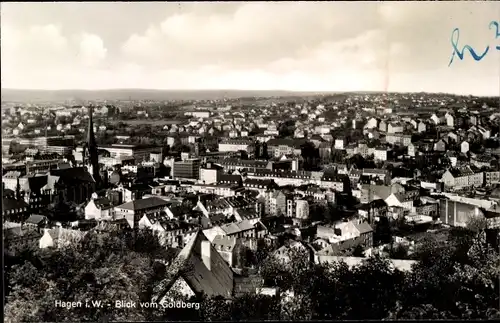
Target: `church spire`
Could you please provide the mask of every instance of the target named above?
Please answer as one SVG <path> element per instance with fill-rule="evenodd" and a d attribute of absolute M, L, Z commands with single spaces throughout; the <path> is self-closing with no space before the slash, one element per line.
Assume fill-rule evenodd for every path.
<path fill-rule="evenodd" d="M 87 152 L 88 156 L 87 161 L 90 165 L 92 169 L 92 174 L 97 185 L 100 183 L 100 177 L 98 161 L 98 153 L 96 141 L 94 132 L 93 123 L 93 107 L 92 104 L 89 108 L 89 122 L 87 136 Z"/>

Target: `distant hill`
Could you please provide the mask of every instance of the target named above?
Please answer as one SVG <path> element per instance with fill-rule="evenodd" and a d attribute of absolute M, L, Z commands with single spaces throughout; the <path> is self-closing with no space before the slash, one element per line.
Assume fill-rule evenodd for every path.
<path fill-rule="evenodd" d="M 29 102 L 77 100 L 87 101 L 90 100 L 152 100 L 156 101 L 167 100 L 202 100 L 233 99 L 245 97 L 266 97 L 289 96 L 302 96 L 324 94 L 328 94 L 324 92 L 298 92 L 274 90 L 170 90 L 127 89 L 97 90 L 32 90 L 10 89 L 2 89 L 1 97 L 2 101 L 10 101 Z"/>

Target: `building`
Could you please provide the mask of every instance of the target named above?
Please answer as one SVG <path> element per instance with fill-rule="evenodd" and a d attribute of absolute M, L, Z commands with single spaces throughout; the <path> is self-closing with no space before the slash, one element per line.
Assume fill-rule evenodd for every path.
<path fill-rule="evenodd" d="M 109 152 L 110 157 L 119 159 L 126 156 L 131 156 L 135 159 L 136 163 L 140 163 L 147 160 L 151 157 L 151 154 L 160 154 L 161 157 L 162 147 L 151 145 L 134 145 L 118 144 L 114 144 L 110 146 L 103 146 L 99 148 Z"/>
<path fill-rule="evenodd" d="M 380 161 L 387 161 L 388 157 L 387 148 L 383 147 L 379 147 L 374 149 L 374 159 Z"/>
<path fill-rule="evenodd" d="M 280 157 L 284 155 L 301 155 L 301 145 L 306 142 L 304 140 L 284 139 L 272 139 L 267 142 L 267 148 L 269 156 L 273 157 Z"/>
<path fill-rule="evenodd" d="M 336 139 L 334 144 L 334 148 L 338 150 L 344 150 L 346 148 L 347 144 L 347 140 L 345 139 Z"/>
<path fill-rule="evenodd" d="M 171 203 L 168 202 L 158 197 L 150 197 L 145 199 L 139 199 L 131 201 L 115 207 L 115 219 L 126 219 L 129 224 L 131 228 L 137 228 L 139 220 L 141 219 L 143 215 L 165 211 L 166 209 Z"/>
<path fill-rule="evenodd" d="M 96 188 L 96 183 L 92 175 L 83 167 L 76 167 L 72 168 L 58 169 L 51 170 L 47 175 L 47 180 L 46 185 L 41 188 L 41 190 L 49 194 L 52 201 L 81 203 L 90 199 Z"/>
<path fill-rule="evenodd" d="M 484 216 L 481 208 L 475 205 L 462 202 L 445 199 L 441 199 L 439 202 L 439 213 L 442 223 L 447 224 L 453 226 L 459 226 L 464 227 L 471 218 L 475 216 Z"/>
<path fill-rule="evenodd" d="M 299 219 L 304 219 L 304 220 L 309 218 L 309 203 L 305 200 L 296 200 L 295 209 L 296 212 L 295 217 Z"/>
<path fill-rule="evenodd" d="M 103 220 L 112 220 L 114 215 L 114 210 L 112 205 L 108 198 L 92 198 L 85 208 L 85 219 L 90 220 L 88 219 Z"/>
<path fill-rule="evenodd" d="M 219 166 L 212 163 L 207 163 L 205 167 L 200 167 L 200 171 L 199 178 L 202 183 L 207 184 L 212 184 L 217 183 L 219 177 L 222 173 L 222 167 Z"/>
<path fill-rule="evenodd" d="M 441 180 L 444 184 L 446 188 L 459 189 L 469 187 L 481 187 L 484 183 L 484 176 L 483 172 L 474 172 L 470 167 L 466 166 L 467 167 L 454 167 L 449 169 L 442 175 Z"/>
<path fill-rule="evenodd" d="M 195 235 L 182 250 L 174 261 L 176 265 L 174 271 L 169 273 L 168 278 L 162 281 L 153 290 L 153 301 L 159 303 L 171 301 L 175 299 L 175 292 L 188 297 L 199 296 L 203 294 L 210 296 L 219 296 L 229 299 L 233 293 L 234 280 L 233 273 L 229 265 L 207 238 L 202 231 L 198 231 Z M 183 268 L 189 268 L 189 270 L 183 270 Z"/>
<path fill-rule="evenodd" d="M 201 160 L 196 158 L 191 158 L 180 161 L 176 161 L 173 163 L 172 172 L 174 178 L 183 179 L 193 179 L 198 180 L 200 177 L 200 166 Z"/>
<path fill-rule="evenodd" d="M 237 263 L 239 259 L 238 255 L 241 251 L 242 245 L 241 240 L 235 237 L 218 235 L 213 239 L 212 244 L 217 251 L 228 264 L 231 267 L 238 267 L 238 265 L 242 265 Z"/>
<path fill-rule="evenodd" d="M 218 148 L 219 152 L 235 152 L 244 151 L 248 153 L 249 154 L 253 154 L 255 146 L 252 140 L 246 139 L 226 139 L 224 140 L 218 144 Z"/>
<path fill-rule="evenodd" d="M 92 121 L 93 108 L 91 105 L 89 108 L 89 122 L 87 134 L 87 140 L 86 144 L 84 148 L 83 157 L 83 164 L 88 167 L 89 172 L 91 173 L 96 187 L 99 187 L 101 183 L 100 176 L 100 172 L 98 160 L 98 152 L 97 145 L 94 133 L 93 120 Z"/>
<path fill-rule="evenodd" d="M 485 184 L 487 185 L 500 184 L 500 171 L 488 171 L 490 172 L 485 172 Z"/>

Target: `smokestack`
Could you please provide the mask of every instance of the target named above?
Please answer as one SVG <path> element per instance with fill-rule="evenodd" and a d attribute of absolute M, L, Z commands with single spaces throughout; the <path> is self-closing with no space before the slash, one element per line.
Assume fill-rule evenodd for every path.
<path fill-rule="evenodd" d="M 211 270 L 211 245 L 210 241 L 206 240 L 201 242 L 201 255 L 203 263 L 204 263 L 208 270 Z"/>

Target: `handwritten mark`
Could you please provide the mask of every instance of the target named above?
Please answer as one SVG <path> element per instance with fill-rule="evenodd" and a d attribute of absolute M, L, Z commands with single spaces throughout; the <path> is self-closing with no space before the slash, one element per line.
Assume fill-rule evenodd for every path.
<path fill-rule="evenodd" d="M 484 58 L 484 56 L 488 53 L 489 49 L 489 46 L 487 46 L 484 52 L 480 55 L 476 54 L 476 53 L 472 47 L 468 45 L 466 45 L 460 50 L 458 49 L 459 33 L 460 33 L 459 28 L 455 28 L 452 33 L 451 38 L 451 43 L 453 47 L 453 52 L 449 63 L 448 66 L 450 66 L 453 62 L 455 55 L 456 54 L 460 60 L 463 60 L 465 50 L 467 49 L 472 57 L 475 61 L 479 61 Z M 491 28 L 491 23 L 490 26 Z"/>
<path fill-rule="evenodd" d="M 490 21 L 489 29 L 492 29 L 494 26 L 496 29 L 495 39 L 496 39 L 500 38 L 500 27 L 498 22 L 496 21 L 492 21 L 491 23 Z M 500 50 L 500 46 L 496 46 L 496 49 L 499 50 Z"/>

